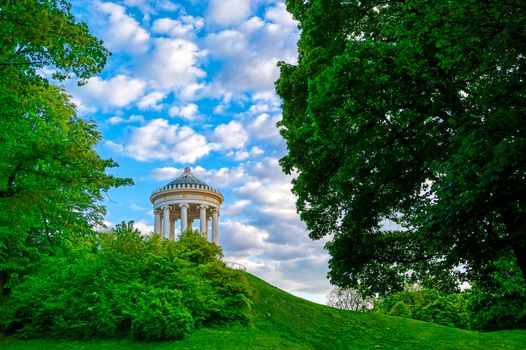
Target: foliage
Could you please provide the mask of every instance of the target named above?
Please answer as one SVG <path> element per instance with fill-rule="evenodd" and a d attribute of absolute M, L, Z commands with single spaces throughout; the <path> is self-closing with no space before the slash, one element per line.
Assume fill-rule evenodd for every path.
<path fill-rule="evenodd" d="M 336 287 L 329 292 L 327 296 L 327 305 L 345 310 L 358 311 L 365 311 L 371 309 L 373 304 L 373 298 L 364 297 L 360 294 L 358 290 L 350 288 L 340 288 Z"/>
<path fill-rule="evenodd" d="M 391 317 L 370 312 L 366 313 L 341 310 L 313 303 L 293 296 L 247 273 L 242 273 L 256 292 L 253 308 L 255 319 L 252 327 L 237 325 L 197 329 L 191 334 L 178 341 L 151 343 L 147 344 L 129 339 L 88 339 L 84 340 L 54 339 L 42 339 L 23 340 L 9 336 L 0 338 L 0 349 L 5 350 L 37 350 L 50 348 L 60 350 L 76 349 L 81 350 L 103 350 L 126 349 L 135 350 L 147 348 L 153 350 L 193 349 L 197 350 L 208 349 L 234 350 L 293 349 L 301 350 L 314 349 L 340 350 L 355 349 L 431 349 L 482 350 L 489 349 L 516 350 L 523 349 L 526 342 L 526 331 L 474 332 L 452 328 L 400 317 Z"/>
<path fill-rule="evenodd" d="M 287 141 L 288 155 L 280 161 L 286 173 L 297 173 L 292 190 L 297 196 L 297 208 L 313 239 L 332 237 L 326 247 L 331 255 L 329 276 L 332 283 L 342 287 L 366 286 L 370 295 L 401 291 L 407 282 L 451 292 L 464 280 L 473 280 L 485 274 L 485 267 L 507 251 L 514 254 L 522 272 L 526 277 L 526 126 L 524 122 L 526 93 L 524 76 L 526 72 L 526 14 L 522 1 L 512 0 L 490 2 L 482 0 L 452 1 L 431 0 L 387 1 L 287 0 L 287 8 L 300 23 L 299 57 L 297 65 L 280 63 L 281 75 L 275 86 L 283 101 L 282 135 Z"/>
<path fill-rule="evenodd" d="M 518 328 L 526 329 L 526 285 L 525 285 L 513 256 L 510 254 L 501 258 L 492 264 L 493 270 L 487 278 L 479 280 L 473 282 L 471 290 L 468 295 L 469 302 L 468 306 L 468 310 L 470 314 L 472 328 L 485 331 L 489 331 Z"/>
<path fill-rule="evenodd" d="M 112 187 L 132 184 L 131 179 L 120 179 L 105 173 L 106 169 L 118 166 L 112 159 L 101 159 L 94 149 L 101 137 L 93 121 L 77 117 L 74 106 L 62 88 L 52 84 L 46 77 L 49 71 L 54 79 L 62 80 L 71 76 L 77 78 L 80 84 L 92 75 L 101 71 L 109 53 L 102 45 L 101 41 L 90 34 L 86 25 L 76 21 L 70 11 L 70 5 L 63 0 L 0 1 L 0 131 L 0 296 L 3 292 L 4 283 L 15 284 L 19 274 L 24 272 L 35 259 L 38 251 L 48 251 L 59 237 L 66 237 L 65 233 L 83 234 L 89 231 L 89 226 L 102 220 L 105 209 L 100 203 L 105 192 Z"/>
<path fill-rule="evenodd" d="M 469 329 L 469 314 L 467 310 L 467 297 L 464 293 L 444 294 L 434 290 L 426 289 L 414 289 L 391 294 L 377 300 L 374 307 L 374 311 L 380 313 L 388 315 L 405 317 L 457 328 Z"/>
<path fill-rule="evenodd" d="M 9 295 L 2 297 L 0 329 L 18 337 L 27 338 L 48 336 L 81 338 L 98 337 L 123 337 L 130 336 L 135 339 L 152 340 L 180 339 L 195 328 L 230 323 L 248 324 L 252 316 L 250 299 L 253 292 L 241 272 L 228 269 L 220 259 L 221 249 L 195 233 L 186 232 L 178 242 L 164 240 L 158 235 L 146 238 L 140 236 L 139 232 L 130 225 L 123 222 L 113 230 L 77 243 L 74 249 L 52 256 L 41 258 L 39 270 L 26 276 L 23 281 L 14 287 Z M 188 259 L 199 255 L 199 260 Z"/>

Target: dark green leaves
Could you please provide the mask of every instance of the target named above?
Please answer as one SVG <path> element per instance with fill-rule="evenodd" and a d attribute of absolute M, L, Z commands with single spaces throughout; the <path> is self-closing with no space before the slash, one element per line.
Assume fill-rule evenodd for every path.
<path fill-rule="evenodd" d="M 299 173 L 293 184 L 298 211 L 308 227 L 312 238 L 332 237 L 327 247 L 332 257 L 330 276 L 332 282 L 345 287 L 366 284 L 371 293 L 401 289 L 406 281 L 429 283 L 433 277 L 446 289 L 453 289 L 459 281 L 484 272 L 482 267 L 496 259 L 501 251 L 513 251 L 522 270 L 526 272 L 526 246 L 525 202 L 526 194 L 525 178 L 526 168 L 525 77 L 526 71 L 524 9 L 515 0 L 489 4 L 482 1 L 453 2 L 418 0 L 406 2 L 345 1 L 318 0 L 302 3 L 291 1 L 288 7 L 300 21 L 299 61 L 296 66 L 283 64 L 276 88 L 283 100 L 282 134 L 287 141 L 288 153 L 281 161 L 285 171 Z"/>

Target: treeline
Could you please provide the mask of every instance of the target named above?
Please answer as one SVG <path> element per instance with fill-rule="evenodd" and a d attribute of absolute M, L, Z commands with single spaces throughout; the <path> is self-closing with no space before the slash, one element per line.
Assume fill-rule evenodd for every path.
<path fill-rule="evenodd" d="M 372 297 L 363 295 L 359 289 L 345 288 L 335 288 L 328 295 L 328 305 L 348 310 L 374 312 L 387 315 L 405 317 L 447 326 L 471 330 L 484 331 L 494 331 L 508 329 L 526 329 L 526 290 L 518 267 L 511 253 L 492 264 L 492 271 L 483 279 L 474 280 L 470 285 L 466 285 L 464 290 L 450 291 L 445 291 L 438 288 L 424 287 L 420 285 L 409 285 L 402 291 L 390 293 L 383 296 Z"/>

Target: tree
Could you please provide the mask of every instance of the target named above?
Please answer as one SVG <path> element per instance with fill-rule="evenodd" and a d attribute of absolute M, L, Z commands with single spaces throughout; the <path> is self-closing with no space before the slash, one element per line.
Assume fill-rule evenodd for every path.
<path fill-rule="evenodd" d="M 286 173 L 297 172 L 292 188 L 297 197 L 297 208 L 313 239 L 332 237 L 326 247 L 331 256 L 329 277 L 331 282 L 342 287 L 366 286 L 370 294 L 403 290 L 404 283 L 415 283 L 453 291 L 460 281 L 487 274 L 492 262 L 508 252 L 513 254 L 522 274 L 526 277 L 526 124 L 524 120 L 526 109 L 526 31 L 523 24 L 526 19 L 524 3 L 517 0 L 495 2 L 482 0 L 450 1 L 431 0 L 385 1 L 288 0 L 287 8 L 299 22 L 302 31 L 298 45 L 298 64 L 280 63 L 281 74 L 275 88 L 283 100 L 281 132 L 287 143 L 288 153 L 280 162 Z"/>
<path fill-rule="evenodd" d="M 66 237 L 65 233 L 83 234 L 94 223 L 102 221 L 105 209 L 101 204 L 102 196 L 109 188 L 133 183 L 128 179 L 120 179 L 105 173 L 106 169 L 117 166 L 113 159 L 103 160 L 93 148 L 101 137 L 94 122 L 78 117 L 69 97 L 62 88 L 54 85 L 42 75 L 42 70 L 52 71 L 52 77 L 58 81 L 74 76 L 81 85 L 90 76 L 101 71 L 109 53 L 102 45 L 101 41 L 90 34 L 86 25 L 77 22 L 70 12 L 70 5 L 64 0 L 0 1 L 0 121 L 0 292 L 9 275 L 16 278 L 16 272 L 23 271 L 38 252 L 48 248 L 60 237 Z"/>
<path fill-rule="evenodd" d="M 357 289 L 349 288 L 340 288 L 336 287 L 329 292 L 327 296 L 327 305 L 346 310 L 357 311 L 365 311 L 371 309 L 373 305 L 371 298 L 363 297 L 360 294 Z"/>

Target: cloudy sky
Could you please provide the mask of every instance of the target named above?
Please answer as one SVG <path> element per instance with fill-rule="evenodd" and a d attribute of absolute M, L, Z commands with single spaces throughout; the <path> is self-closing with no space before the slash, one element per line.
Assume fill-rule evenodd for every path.
<path fill-rule="evenodd" d="M 248 271 L 294 294 L 323 303 L 330 286 L 326 278 L 328 258 L 322 243 L 309 240 L 305 227 L 296 214 L 289 176 L 283 174 L 277 162 L 287 151 L 276 125 L 281 118 L 280 103 L 273 85 L 279 74 L 277 61 L 296 62 L 297 24 L 286 11 L 283 2 L 275 0 L 197 0 L 175 1 L 121 0 L 112 2 L 73 0 L 73 11 L 77 18 L 87 23 L 94 35 L 102 39 L 112 54 L 103 73 L 91 79 L 80 89 L 71 82 L 65 84 L 82 116 L 95 119 L 103 136 L 97 150 L 104 158 L 113 158 L 121 165 L 111 173 L 134 179 L 136 186 L 112 190 L 107 199 L 108 213 L 107 220 L 111 225 L 133 219 L 143 232 L 153 231 L 153 214 L 149 196 L 154 189 L 164 185 L 179 175 L 186 165 L 192 167 L 194 174 L 223 193 L 225 198 L 220 217 L 219 238 L 227 260 L 239 262 L 247 267 Z"/>

